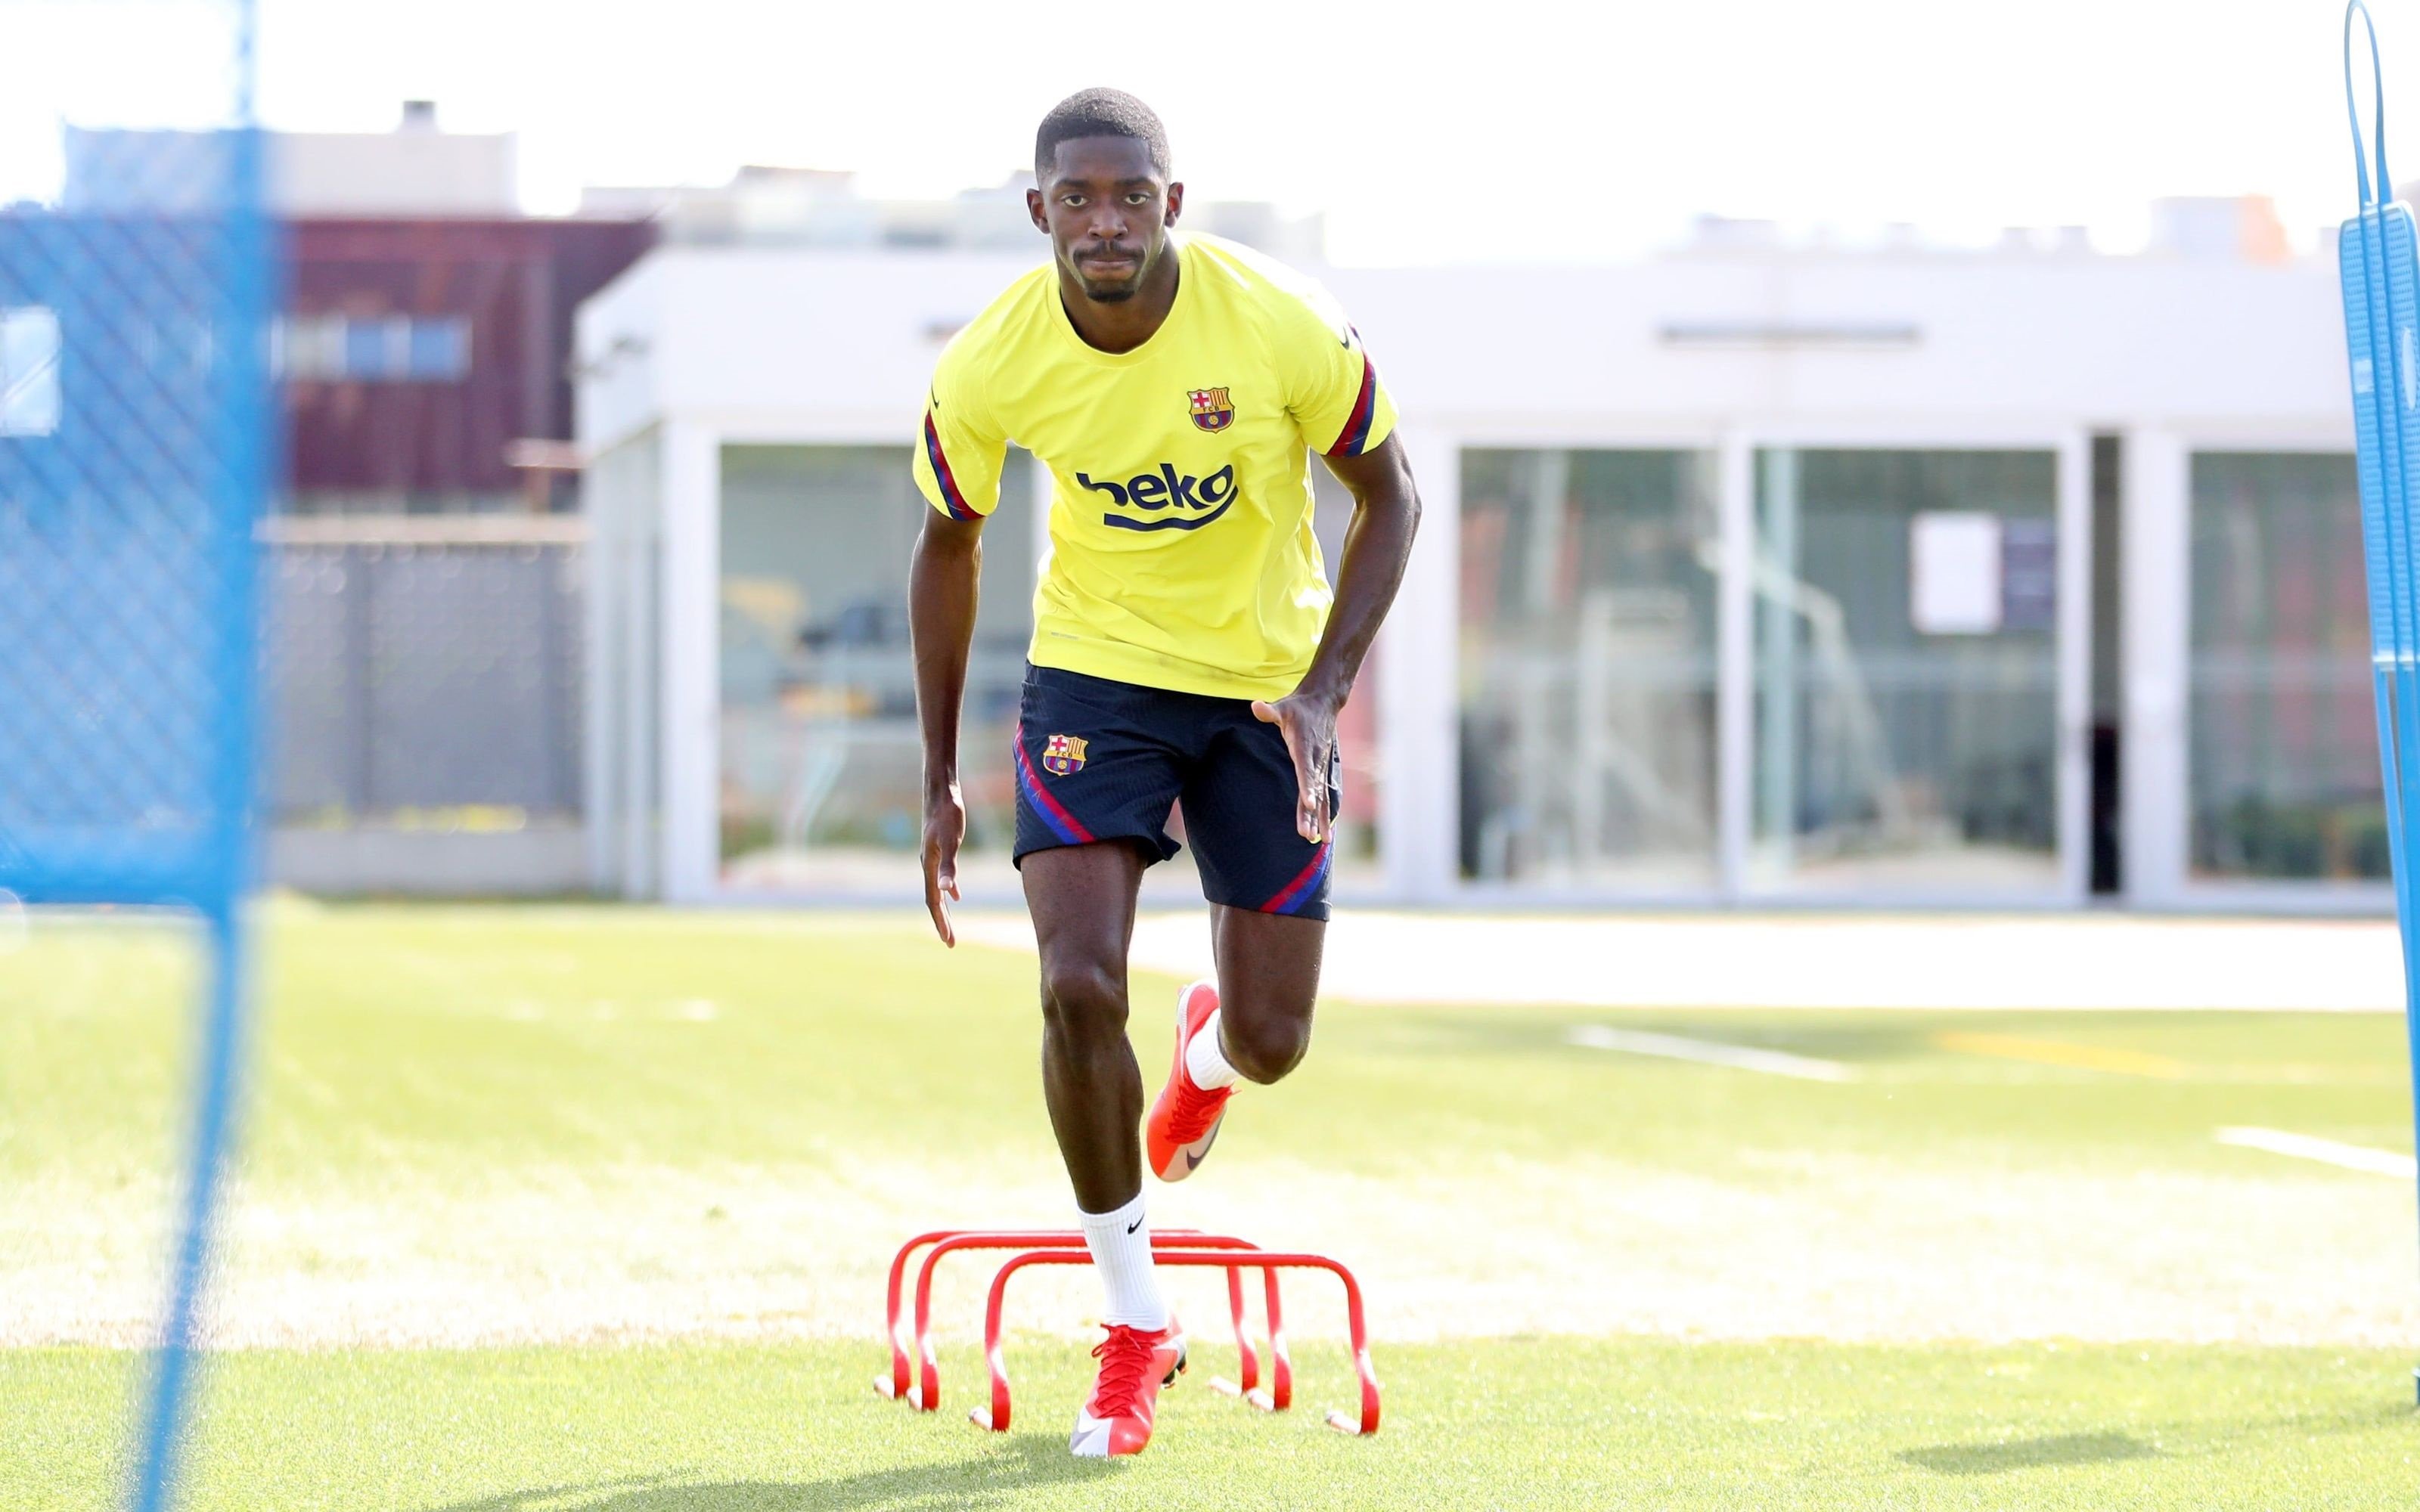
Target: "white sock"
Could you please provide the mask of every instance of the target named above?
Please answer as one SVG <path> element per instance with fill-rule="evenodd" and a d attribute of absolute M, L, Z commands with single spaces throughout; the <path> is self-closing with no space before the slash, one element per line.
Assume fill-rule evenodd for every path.
<path fill-rule="evenodd" d="M 1143 1194 L 1110 1213 L 1078 1213 L 1079 1226 L 1106 1289 L 1108 1304 L 1102 1321 L 1155 1332 L 1168 1327 L 1170 1313 L 1157 1285 Z"/>
<path fill-rule="evenodd" d="M 1219 1037 L 1221 1015 L 1216 1011 L 1187 1043 L 1186 1057 L 1187 1074 L 1196 1087 L 1206 1091 L 1232 1086 L 1240 1079 L 1240 1074 L 1224 1055 Z"/>

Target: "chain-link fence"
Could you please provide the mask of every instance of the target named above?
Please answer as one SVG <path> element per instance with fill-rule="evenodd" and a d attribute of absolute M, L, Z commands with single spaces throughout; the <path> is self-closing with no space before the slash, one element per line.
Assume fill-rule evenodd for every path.
<path fill-rule="evenodd" d="M 271 229 L 263 211 L 261 139 L 252 121 L 253 13 L 246 0 L 92 0 L 10 5 L 0 20 L 0 887 L 32 902 L 179 904 L 200 915 L 211 958 L 195 1064 L 194 1118 L 162 1335 L 130 1492 L 143 1512 L 163 1504 L 173 1484 L 191 1350 L 220 1174 L 234 1119 L 245 1015 L 239 903 L 250 882 L 256 736 L 257 550 L 253 534 L 271 476 L 268 327 L 274 283 Z"/>
<path fill-rule="evenodd" d="M 576 821 L 581 806 L 582 524 L 560 517 L 370 517 L 276 520 L 263 532 L 271 547 L 264 580 L 270 613 L 268 702 L 271 746 L 267 808 L 279 826 L 322 828 L 372 825 L 496 829 Z"/>

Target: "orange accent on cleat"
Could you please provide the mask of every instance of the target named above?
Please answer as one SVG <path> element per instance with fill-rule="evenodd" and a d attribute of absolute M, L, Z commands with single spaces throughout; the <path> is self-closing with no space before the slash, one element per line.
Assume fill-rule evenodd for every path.
<path fill-rule="evenodd" d="M 1171 1072 L 1151 1109 L 1145 1123 L 1146 1155 L 1152 1169 L 1162 1180 L 1173 1182 L 1186 1179 L 1205 1158 L 1218 1134 L 1233 1087 L 1207 1090 L 1194 1085 L 1187 1070 L 1187 1050 L 1192 1039 L 1218 1010 L 1218 995 L 1213 982 L 1198 981 L 1182 990 L 1177 1000 L 1177 1032 Z"/>
<path fill-rule="evenodd" d="M 1100 1458 L 1139 1454 L 1151 1441 L 1158 1391 L 1187 1368 L 1185 1339 L 1173 1317 L 1166 1329 L 1153 1334 L 1124 1325 L 1109 1325 L 1106 1338 L 1092 1352 L 1101 1363 L 1093 1392 L 1078 1412 L 1070 1443 L 1071 1452 L 1078 1457 Z"/>

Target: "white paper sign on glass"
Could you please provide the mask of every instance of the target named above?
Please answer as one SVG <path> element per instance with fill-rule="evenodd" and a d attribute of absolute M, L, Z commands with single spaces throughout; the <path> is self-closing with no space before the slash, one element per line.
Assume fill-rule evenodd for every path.
<path fill-rule="evenodd" d="M 2003 531 L 1997 515 L 1969 511 L 1932 511 L 1914 515 L 1910 529 L 1911 618 L 1915 629 L 1926 635 L 1978 635 L 1997 632 L 2003 622 Z"/>

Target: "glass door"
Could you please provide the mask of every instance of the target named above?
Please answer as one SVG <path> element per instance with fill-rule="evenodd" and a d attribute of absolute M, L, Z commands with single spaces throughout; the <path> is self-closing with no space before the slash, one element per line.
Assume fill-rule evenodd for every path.
<path fill-rule="evenodd" d="M 2385 884 L 2390 878 L 2375 725 L 2357 479 L 2350 454 L 2202 452 L 2191 456 L 2187 740 L 2189 875 L 2193 881 L 2230 884 Z"/>
<path fill-rule="evenodd" d="M 1471 449 L 1462 453 L 1460 523 L 1460 860 L 1466 879 L 1568 890 L 1702 893 L 1715 883 L 1715 625 L 1719 556 L 1712 455 L 1685 450 Z"/>
<path fill-rule="evenodd" d="M 721 881 L 736 888 L 912 893 L 921 887 L 922 757 L 907 620 L 908 558 L 927 508 L 912 486 L 907 446 L 725 446 L 721 465 L 720 822 Z M 970 825 L 960 875 L 967 886 L 1012 890 L 1013 797 L 1007 759 L 1031 625 L 1035 570 L 1032 470 L 1025 453 L 1009 453 L 999 504 L 985 532 L 981 594 L 961 728 L 961 773 Z"/>
<path fill-rule="evenodd" d="M 1750 561 L 1752 703 L 1747 885 L 1751 891 L 1929 900 L 2055 893 L 2063 885 L 2059 611 L 2059 454 L 2055 450 L 1767 448 L 1754 452 L 1754 539 Z"/>

